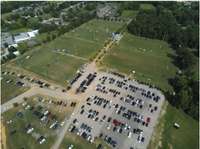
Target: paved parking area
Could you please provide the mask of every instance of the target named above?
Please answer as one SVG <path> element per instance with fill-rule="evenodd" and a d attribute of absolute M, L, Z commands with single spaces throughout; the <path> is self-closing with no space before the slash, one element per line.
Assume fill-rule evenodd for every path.
<path fill-rule="evenodd" d="M 137 82 L 129 79 L 119 74 L 106 72 L 100 72 L 96 73 L 91 71 L 90 74 L 84 74 L 80 80 L 78 86 L 76 83 L 76 86 L 80 92 L 81 89 L 87 95 L 85 99 L 80 106 L 80 108 L 75 112 L 71 118 L 71 122 L 70 126 L 68 130 L 81 136 L 92 143 L 96 139 L 94 138 L 100 137 L 108 143 L 112 148 L 135 149 L 146 149 L 149 142 L 163 103 L 164 97 L 161 92 L 156 89 L 151 88 L 145 85 L 140 84 Z M 86 86 L 87 82 L 89 87 Z M 79 91 L 77 94 L 81 94 Z M 90 83 L 90 78 L 92 80 Z"/>

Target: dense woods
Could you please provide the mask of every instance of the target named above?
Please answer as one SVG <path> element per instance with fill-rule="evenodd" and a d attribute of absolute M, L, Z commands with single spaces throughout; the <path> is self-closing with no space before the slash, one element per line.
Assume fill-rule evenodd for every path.
<path fill-rule="evenodd" d="M 199 112 L 198 114 L 199 106 L 199 84 L 198 79 L 194 78 L 192 68 L 198 63 L 199 47 L 199 17 L 198 19 L 199 9 L 198 2 L 192 2 L 188 4 L 184 3 L 170 2 L 150 2 L 154 5 L 155 9 L 147 9 L 149 10 L 140 9 L 135 19 L 134 18 L 128 27 L 128 31 L 133 34 L 144 37 L 163 40 L 168 42 L 175 51 L 177 55 L 173 55 L 175 65 L 180 69 L 179 74 L 177 71 L 177 75 L 169 80 L 170 83 L 173 87 L 175 92 L 173 94 L 168 92 L 167 97 L 170 102 L 177 107 L 180 108 L 195 119 L 199 119 Z"/>

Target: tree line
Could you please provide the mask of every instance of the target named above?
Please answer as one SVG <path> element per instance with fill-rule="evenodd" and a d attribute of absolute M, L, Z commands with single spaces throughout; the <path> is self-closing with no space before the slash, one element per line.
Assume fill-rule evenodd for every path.
<path fill-rule="evenodd" d="M 176 55 L 170 56 L 174 59 L 174 63 L 180 70 L 174 78 L 169 79 L 169 83 L 173 86 L 175 92 L 173 94 L 168 91 L 165 93 L 170 103 L 179 108 L 194 118 L 199 119 L 199 83 L 197 78 L 193 77 L 196 70 L 192 69 L 195 65 L 198 65 L 199 45 L 199 17 L 198 2 L 183 3 L 171 2 L 150 2 L 150 4 L 154 5 L 155 9 L 150 9 L 146 10 L 142 9 L 138 9 L 138 13 L 135 19 L 134 18 L 127 28 L 130 33 L 140 36 L 154 39 L 158 39 L 163 40 L 168 42 L 175 51 Z"/>

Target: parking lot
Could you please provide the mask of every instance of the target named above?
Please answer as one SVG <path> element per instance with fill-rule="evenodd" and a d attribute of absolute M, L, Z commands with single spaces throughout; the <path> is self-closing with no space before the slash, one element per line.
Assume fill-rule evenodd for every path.
<path fill-rule="evenodd" d="M 99 137 L 109 144 L 111 148 L 136 149 L 146 149 L 149 142 L 155 125 L 160 112 L 164 97 L 160 91 L 138 83 L 134 81 L 129 79 L 121 74 L 108 72 L 90 72 L 89 74 L 83 75 L 79 85 L 76 84 L 77 90 L 76 94 L 84 93 L 88 95 L 78 110 L 74 114 L 71 118 L 71 124 L 68 130 L 69 131 L 76 134 L 81 136 L 90 142 L 94 142 L 95 139 Z"/>

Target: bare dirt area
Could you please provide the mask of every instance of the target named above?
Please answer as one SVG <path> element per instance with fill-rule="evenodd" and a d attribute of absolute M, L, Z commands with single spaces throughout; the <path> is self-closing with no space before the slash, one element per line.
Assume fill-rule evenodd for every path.
<path fill-rule="evenodd" d="M 165 115 L 166 111 L 166 110 L 168 103 L 166 100 L 163 105 L 162 110 L 160 113 L 160 115 L 156 125 L 154 129 L 154 131 L 152 135 L 151 140 L 148 146 L 148 149 L 158 149 L 162 148 L 162 136 L 164 125 L 164 123 L 162 123 L 163 116 Z M 171 149 L 171 147 L 169 148 Z"/>
<path fill-rule="evenodd" d="M 2 149 L 6 149 L 6 135 L 5 128 L 2 121 L 1 122 L 0 126 L 1 125 L 0 133 L 1 133 L 0 143 L 1 141 L 1 147 Z"/>

